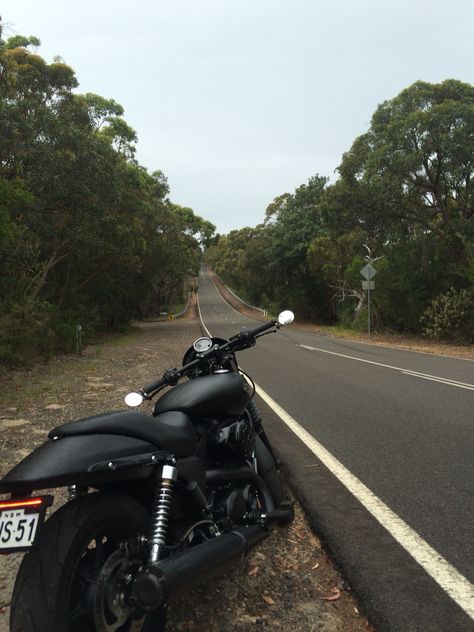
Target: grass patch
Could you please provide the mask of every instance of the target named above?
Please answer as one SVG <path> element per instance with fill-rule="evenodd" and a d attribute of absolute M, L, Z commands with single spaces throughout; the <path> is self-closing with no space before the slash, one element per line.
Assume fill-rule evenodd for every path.
<path fill-rule="evenodd" d="M 52 357 L 46 361 L 37 361 L 28 368 L 8 369 L 4 368 L 0 369 L 0 407 L 4 408 L 15 407 L 25 407 L 25 403 L 46 395 L 60 404 L 63 398 L 65 386 L 72 381 L 85 381 L 88 375 L 93 375 L 103 347 L 120 347 L 128 345 L 143 333 L 137 328 L 131 327 L 124 333 L 103 334 L 97 337 L 88 346 L 85 354 L 70 354 Z"/>
<path fill-rule="evenodd" d="M 59 402 L 63 399 L 65 385 L 71 380 L 76 380 L 82 376 L 84 377 L 95 370 L 95 358 L 89 358 L 85 361 L 81 356 L 65 356 L 60 359 L 56 359 L 48 363 L 39 363 L 31 370 L 12 370 L 4 374 L 0 388 L 0 406 L 7 407 L 25 406 L 25 402 L 32 401 L 47 394 L 50 398 Z"/>
<path fill-rule="evenodd" d="M 321 332 L 340 337 L 351 337 L 363 335 L 360 330 L 352 329 L 346 326 L 338 325 L 317 325 L 317 327 Z"/>
<path fill-rule="evenodd" d="M 125 332 L 111 333 L 105 333 L 95 337 L 87 347 L 93 347 L 97 345 L 108 345 L 116 347 L 124 346 L 133 341 L 142 334 L 141 330 L 137 327 L 129 326 Z"/>

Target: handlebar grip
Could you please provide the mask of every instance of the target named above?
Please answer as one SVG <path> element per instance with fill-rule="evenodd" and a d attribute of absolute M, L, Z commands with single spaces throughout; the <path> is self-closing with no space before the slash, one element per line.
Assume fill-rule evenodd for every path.
<path fill-rule="evenodd" d="M 268 321 L 260 326 L 256 328 L 251 330 L 247 330 L 247 335 L 254 337 L 259 335 L 260 334 L 265 332 L 266 330 L 276 326 L 278 322 L 277 320 L 271 320 L 273 321 Z"/>
<path fill-rule="evenodd" d="M 255 344 L 255 338 L 258 336 L 268 332 L 272 328 L 277 326 L 278 322 L 276 320 L 272 320 L 265 323 L 254 329 L 247 329 L 243 328 L 240 333 L 232 337 L 228 343 L 231 348 L 235 350 L 240 350 L 251 347 Z"/>
<path fill-rule="evenodd" d="M 162 386 L 166 385 L 168 383 L 166 379 L 164 378 L 160 378 L 160 379 L 146 386 L 141 389 L 142 394 L 146 397 L 148 397 L 151 395 Z"/>

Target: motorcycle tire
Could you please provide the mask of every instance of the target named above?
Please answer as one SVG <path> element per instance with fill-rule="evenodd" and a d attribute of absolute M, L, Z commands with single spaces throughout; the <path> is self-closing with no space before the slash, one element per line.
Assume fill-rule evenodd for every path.
<path fill-rule="evenodd" d="M 120 556 L 120 543 L 149 531 L 150 517 L 145 508 L 132 498 L 118 493 L 101 492 L 84 495 L 68 503 L 59 509 L 46 521 L 33 548 L 23 559 L 18 573 L 13 592 L 10 623 L 10 632 L 91 632 L 97 629 L 94 612 L 97 608 L 97 578 L 106 561 L 114 554 Z M 128 613 L 123 625 L 119 625 L 107 608 L 107 599 L 104 597 L 100 618 L 102 631 L 115 630 L 122 632 L 162 632 L 165 627 L 166 612 L 164 608 L 152 612 L 138 620 Z"/>

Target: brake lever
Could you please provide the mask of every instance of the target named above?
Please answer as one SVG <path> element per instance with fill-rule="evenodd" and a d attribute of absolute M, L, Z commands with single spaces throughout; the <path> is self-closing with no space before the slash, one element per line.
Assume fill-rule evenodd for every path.
<path fill-rule="evenodd" d="M 275 325 L 275 328 L 259 333 L 254 336 L 255 339 L 271 333 L 276 333 L 280 327 L 279 325 Z"/>

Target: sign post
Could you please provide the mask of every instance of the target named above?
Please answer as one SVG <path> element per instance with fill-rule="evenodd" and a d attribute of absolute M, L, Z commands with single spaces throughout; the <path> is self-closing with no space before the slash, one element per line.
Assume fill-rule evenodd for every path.
<path fill-rule="evenodd" d="M 82 332 L 82 327 L 79 323 L 76 326 L 76 353 L 79 354 L 81 346 Z"/>
<path fill-rule="evenodd" d="M 370 341 L 371 333 L 371 308 L 370 291 L 375 289 L 375 281 L 372 280 L 377 273 L 377 271 L 371 263 L 369 262 L 360 270 L 360 274 L 367 280 L 362 282 L 362 288 L 368 292 L 368 336 Z"/>

